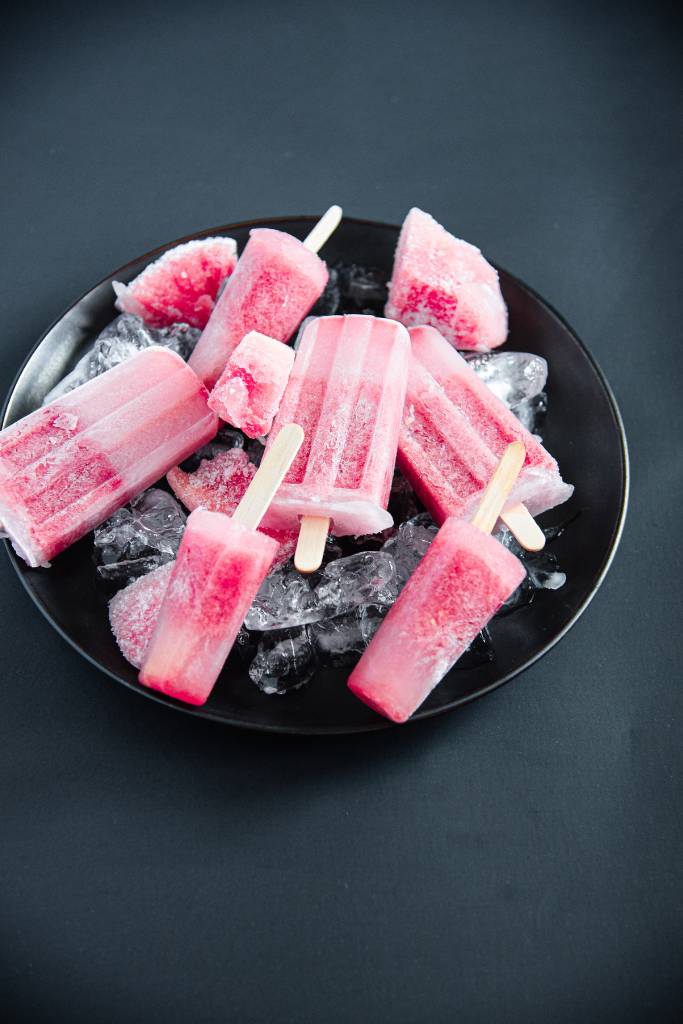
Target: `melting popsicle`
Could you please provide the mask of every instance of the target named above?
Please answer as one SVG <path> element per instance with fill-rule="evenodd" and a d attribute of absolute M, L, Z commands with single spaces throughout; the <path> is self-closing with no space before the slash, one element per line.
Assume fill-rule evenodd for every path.
<path fill-rule="evenodd" d="M 289 424 L 279 432 L 232 518 L 200 508 L 191 513 L 165 593 L 154 632 L 145 653 L 139 679 L 142 684 L 190 704 L 199 705 L 206 703 L 246 614 L 277 553 L 278 543 L 257 529 L 263 514 L 302 443 L 304 433 L 297 424 Z"/>
<path fill-rule="evenodd" d="M 306 441 L 264 519 L 266 526 L 297 529 L 303 516 L 302 537 L 307 526 L 312 526 L 314 542 L 301 560 L 301 539 L 294 562 L 301 571 L 312 571 L 318 567 L 331 520 L 335 535 L 377 533 L 393 524 L 387 509 L 406 387 L 410 350 L 408 331 L 395 321 L 364 315 L 353 315 L 316 318 L 305 329 L 275 425 L 294 420 L 303 426 Z"/>
<path fill-rule="evenodd" d="M 341 218 L 341 208 L 334 206 L 325 214 L 303 242 L 284 232 L 264 228 L 252 229 L 248 242 L 199 340 L 190 360 L 190 365 L 209 388 L 213 387 L 222 373 L 233 350 L 249 331 L 255 330 L 283 342 L 287 341 L 322 293 L 328 280 L 326 264 L 315 254 L 338 225 Z"/>
<path fill-rule="evenodd" d="M 150 347 L 0 432 L 0 530 L 9 537 L 17 553 L 32 567 L 43 566 L 175 465 L 211 439 L 218 429 L 218 419 L 207 405 L 207 390 L 179 356 L 163 347 Z"/>
<path fill-rule="evenodd" d="M 525 458 L 522 442 L 513 442 L 506 450 L 482 498 L 480 506 L 471 523 L 453 517 L 447 518 L 421 561 L 379 628 L 348 680 L 350 690 L 373 709 L 396 723 L 405 722 L 418 708 L 504 602 L 523 581 L 525 570 L 520 560 L 489 535 Z"/>

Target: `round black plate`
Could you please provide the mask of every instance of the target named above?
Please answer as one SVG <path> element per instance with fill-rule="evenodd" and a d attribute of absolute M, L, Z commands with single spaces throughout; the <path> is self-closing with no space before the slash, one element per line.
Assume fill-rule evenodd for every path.
<path fill-rule="evenodd" d="M 549 650 L 577 620 L 602 582 L 618 545 L 626 512 L 628 485 L 628 457 L 623 425 L 613 396 L 599 368 L 570 327 L 534 291 L 501 269 L 501 286 L 510 312 L 510 335 L 506 348 L 542 354 L 549 362 L 549 410 L 543 429 L 545 444 L 558 459 L 564 478 L 576 485 L 573 500 L 541 518 L 543 525 L 559 524 L 574 516 L 571 526 L 552 544 L 568 582 L 558 592 L 540 591 L 530 606 L 493 621 L 491 629 L 496 655 L 495 662 L 451 671 L 412 719 L 421 719 L 456 708 L 511 679 Z M 190 708 L 138 685 L 136 670 L 124 660 L 109 629 L 106 595 L 97 587 L 89 536 L 55 559 L 51 569 L 28 569 L 5 541 L 11 561 L 28 593 L 53 626 L 76 650 L 111 677 L 157 703 L 232 725 L 290 733 L 348 733 L 384 728 L 390 725 L 351 695 L 345 685 L 349 669 L 321 669 L 308 687 L 287 696 L 266 696 L 255 688 L 237 654 L 232 655 L 205 707 Z M 74 303 L 36 344 L 19 373 L 6 404 L 3 426 L 36 409 L 45 395 L 72 366 L 95 336 L 116 315 L 111 280 L 128 281 L 175 242 L 142 256 L 113 273 Z M 358 262 L 390 271 L 399 228 L 346 217 L 322 253 L 328 261 Z M 194 236 L 227 235 L 235 238 L 241 251 L 253 225 L 276 227 L 303 239 L 316 218 L 296 217 L 230 225 L 201 232 Z"/>

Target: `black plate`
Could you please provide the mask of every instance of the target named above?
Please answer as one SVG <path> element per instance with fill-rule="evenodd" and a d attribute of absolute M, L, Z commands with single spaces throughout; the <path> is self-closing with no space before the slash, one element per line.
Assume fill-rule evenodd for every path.
<path fill-rule="evenodd" d="M 540 518 L 544 526 L 576 518 L 553 546 L 568 582 L 557 592 L 541 591 L 530 606 L 494 621 L 491 628 L 496 654 L 495 662 L 451 671 L 412 719 L 421 719 L 454 709 L 511 679 L 549 650 L 577 620 L 602 582 L 618 545 L 626 512 L 628 488 L 628 457 L 623 425 L 613 395 L 599 368 L 568 324 L 534 292 L 512 275 L 501 270 L 501 286 L 510 312 L 510 336 L 505 348 L 542 354 L 549 362 L 549 411 L 543 427 L 544 441 L 559 461 L 564 478 L 577 486 L 572 501 Z M 351 695 L 344 685 L 349 669 L 321 670 L 306 689 L 286 696 L 266 696 L 255 688 L 237 654 L 231 657 L 207 705 L 192 709 L 138 685 L 136 671 L 121 655 L 109 629 L 106 597 L 96 584 L 90 536 L 56 558 L 50 570 L 27 568 L 6 542 L 10 558 L 26 590 L 54 627 L 76 650 L 111 677 L 157 703 L 228 724 L 291 733 L 348 733 L 384 728 L 390 725 Z M 89 342 L 116 315 L 111 280 L 129 281 L 176 241 L 136 259 L 110 275 L 72 305 L 36 344 L 18 375 L 6 404 L 3 426 L 37 408 L 46 393 L 70 370 Z M 346 218 L 322 253 L 328 261 L 357 262 L 390 270 L 399 229 L 391 225 Z M 223 226 L 191 236 L 228 235 L 235 238 L 241 251 L 254 225 L 274 227 L 304 238 L 316 218 L 296 217 Z"/>

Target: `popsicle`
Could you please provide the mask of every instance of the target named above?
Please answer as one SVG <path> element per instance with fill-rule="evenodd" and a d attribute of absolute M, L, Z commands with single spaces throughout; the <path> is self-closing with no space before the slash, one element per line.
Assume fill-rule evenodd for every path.
<path fill-rule="evenodd" d="M 500 290 L 498 274 L 476 247 L 452 235 L 428 214 L 416 207 L 409 211 L 403 224 L 397 247 L 385 314 L 409 326 L 429 324 L 439 329 L 451 344 L 460 349 L 486 351 L 503 344 L 507 336 L 507 310 Z"/>
<path fill-rule="evenodd" d="M 300 571 L 312 571 L 318 567 L 331 520 L 334 535 L 377 533 L 393 524 L 386 509 L 391 483 L 406 386 L 410 351 L 408 332 L 399 323 L 366 315 L 318 317 L 305 329 L 274 427 L 291 420 L 301 424 L 307 438 L 266 515 L 265 526 L 280 528 L 297 528 L 304 517 L 295 562 Z M 302 541 L 309 526 L 312 543 L 302 552 Z"/>
<path fill-rule="evenodd" d="M 341 209 L 335 206 L 330 208 L 303 242 L 284 232 L 264 228 L 252 229 L 248 242 L 199 340 L 190 360 L 190 365 L 209 388 L 213 387 L 222 373 L 233 350 L 249 331 L 256 330 L 283 342 L 288 340 L 324 290 L 328 278 L 327 265 L 315 254 L 341 221 Z"/>
<path fill-rule="evenodd" d="M 376 633 L 348 680 L 350 690 L 373 709 L 396 723 L 405 723 L 464 652 L 480 631 L 523 580 L 526 570 L 514 555 L 488 534 L 493 527 L 524 459 L 524 448 L 521 442 L 513 442 L 506 450 L 482 498 L 481 504 L 471 523 L 454 517 L 447 518 L 421 561 Z"/>
<path fill-rule="evenodd" d="M 278 547 L 276 541 L 257 530 L 264 512 L 302 443 L 304 433 L 297 424 L 289 424 L 278 434 L 232 518 L 200 508 L 191 513 L 164 596 L 156 625 L 145 654 L 139 677 L 141 684 L 190 704 L 200 705 L 206 702 L 234 642 L 245 615 L 270 567 Z"/>
<path fill-rule="evenodd" d="M 207 390 L 180 357 L 163 347 L 150 347 L 0 432 L 0 530 L 9 537 L 17 553 L 32 567 L 43 566 L 171 468 L 215 436 L 219 421 L 207 404 Z"/>
<path fill-rule="evenodd" d="M 237 427 L 250 437 L 255 438 L 266 435 L 269 431 L 283 395 L 294 360 L 294 349 L 258 332 L 252 330 L 239 343 L 230 356 L 224 370 L 210 395 L 208 404 L 224 421 Z"/>
<path fill-rule="evenodd" d="M 534 550 L 544 545 L 544 535 L 531 518 L 567 500 L 573 492 L 573 487 L 562 480 L 556 461 L 433 327 L 417 327 L 410 330 L 412 357 L 397 459 L 398 465 L 438 524 L 450 516 L 471 517 L 505 444 L 521 439 L 526 449 L 526 460 L 502 517 L 524 546 Z"/>

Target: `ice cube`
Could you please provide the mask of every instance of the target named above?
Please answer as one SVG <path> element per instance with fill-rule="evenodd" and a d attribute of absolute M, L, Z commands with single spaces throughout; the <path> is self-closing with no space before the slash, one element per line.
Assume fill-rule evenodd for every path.
<path fill-rule="evenodd" d="M 287 566 L 270 574 L 263 582 L 245 618 L 245 627 L 250 630 L 275 630 L 300 626 L 317 620 L 324 614 L 311 583 L 311 578 L 304 576 L 292 567 Z"/>
<path fill-rule="evenodd" d="M 387 552 L 359 552 L 344 558 L 339 558 L 329 562 L 319 571 L 306 577 L 289 565 L 270 574 L 263 583 L 245 619 L 247 629 L 265 631 L 301 626 L 347 613 L 361 605 L 370 603 L 391 604 L 398 593 L 395 564 Z"/>
<path fill-rule="evenodd" d="M 111 322 L 98 336 L 92 348 L 80 359 L 75 368 L 45 396 L 44 405 L 52 401 L 90 379 L 123 362 L 141 350 L 154 345 L 159 345 L 172 349 L 184 359 L 188 359 L 200 335 L 200 331 L 185 324 L 177 324 L 161 329 L 150 328 L 137 316 L 125 312 Z"/>
<path fill-rule="evenodd" d="M 175 558 L 184 530 L 186 518 L 180 505 L 173 496 L 158 488 L 152 488 L 143 492 L 94 530 L 94 556 L 99 577 L 113 584 L 124 585 Z"/>
<path fill-rule="evenodd" d="M 547 379 L 547 362 L 543 357 L 533 354 L 515 351 L 479 354 L 468 359 L 469 364 L 493 392 L 509 407 L 515 406 L 523 401 L 534 397 L 544 390 Z"/>
<path fill-rule="evenodd" d="M 285 694 L 298 689 L 308 683 L 315 671 L 317 659 L 308 631 L 306 627 L 296 630 L 291 630 L 284 633 L 269 633 L 264 635 L 258 645 L 257 652 L 249 668 L 249 676 L 259 689 L 268 694 Z"/>
<path fill-rule="evenodd" d="M 398 593 L 396 566 L 390 553 L 385 551 L 364 551 L 330 562 L 321 570 L 320 579 L 315 588 L 315 593 L 326 618 L 342 614 L 355 607 L 370 603 L 392 604 Z"/>
<path fill-rule="evenodd" d="M 388 606 L 363 605 L 344 615 L 322 620 L 311 625 L 309 631 L 314 646 L 322 662 L 327 664 L 338 665 L 348 664 L 356 660 L 365 649 L 379 627 L 388 610 Z"/>
<path fill-rule="evenodd" d="M 428 513 L 421 513 L 400 525 L 396 534 L 384 543 L 382 550 L 392 556 L 395 563 L 399 590 L 403 588 L 429 547 L 437 532 L 437 528 Z"/>

